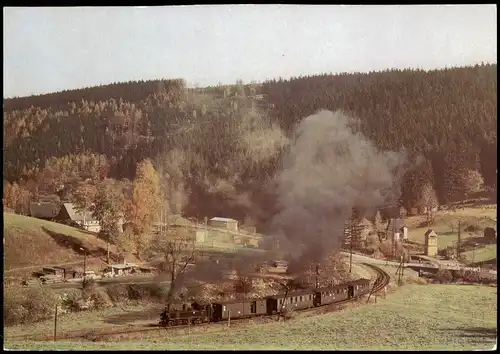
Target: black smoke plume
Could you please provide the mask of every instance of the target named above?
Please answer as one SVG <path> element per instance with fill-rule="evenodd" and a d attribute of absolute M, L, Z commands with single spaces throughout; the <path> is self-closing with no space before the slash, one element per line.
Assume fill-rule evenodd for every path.
<path fill-rule="evenodd" d="M 366 211 L 372 211 L 378 207 L 392 203 L 398 200 L 400 194 L 399 181 L 409 166 L 406 152 L 382 152 L 357 129 L 357 121 L 340 112 L 321 111 L 306 118 L 298 124 L 294 140 L 283 162 L 283 169 L 276 177 L 279 211 L 272 221 L 273 234 L 279 239 L 280 250 L 285 249 L 295 260 L 306 257 L 312 260 L 319 260 L 329 252 L 339 248 L 344 238 L 343 234 L 344 224 L 350 216 L 353 207 Z"/>

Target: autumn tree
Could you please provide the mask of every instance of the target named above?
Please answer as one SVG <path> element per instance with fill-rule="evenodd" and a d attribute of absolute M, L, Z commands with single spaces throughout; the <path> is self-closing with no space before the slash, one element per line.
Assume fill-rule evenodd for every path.
<path fill-rule="evenodd" d="M 382 231 L 383 227 L 383 222 L 380 210 L 377 210 L 377 211 L 374 217 L 373 227 L 376 232 Z"/>
<path fill-rule="evenodd" d="M 8 183 L 4 183 L 4 197 L 3 199 L 4 203 L 4 207 L 12 209 L 16 213 L 22 215 L 29 215 L 29 204 L 31 200 L 32 196 L 29 190 L 25 188 L 14 182 L 13 184 Z"/>
<path fill-rule="evenodd" d="M 96 199 L 97 195 L 97 189 L 94 185 L 80 182 L 73 195 L 74 199 L 73 199 L 75 207 L 79 212 L 83 214 L 84 218 L 83 222 L 86 222 L 85 218 L 87 213 L 90 209 Z"/>
<path fill-rule="evenodd" d="M 464 193 L 466 197 L 472 196 L 476 193 L 480 192 L 484 187 L 484 181 L 482 176 L 479 171 L 470 169 L 468 169 L 464 174 L 463 179 L 463 183 Z"/>
<path fill-rule="evenodd" d="M 123 195 L 116 185 L 108 181 L 103 181 L 98 186 L 96 196 L 90 210 L 94 216 L 100 223 L 101 229 L 100 233 L 106 240 L 108 249 L 107 252 L 107 261 L 109 264 L 109 244 L 119 236 L 120 232 L 120 222 L 123 217 L 124 213 L 123 214 L 124 200 Z"/>
<path fill-rule="evenodd" d="M 297 281 L 312 287 L 322 287 L 338 285 L 347 279 L 349 275 L 348 265 L 346 265 L 345 261 L 342 257 L 341 254 L 335 251 L 330 251 L 325 257 L 320 260 L 310 260 L 306 262 L 301 262 L 298 266 L 295 261 L 292 267 L 288 266 L 292 273 L 297 276 Z"/>
<path fill-rule="evenodd" d="M 150 160 L 145 160 L 140 162 L 137 166 L 136 176 L 133 184 L 132 197 L 132 203 L 128 211 L 129 213 L 129 220 L 134 226 L 136 233 L 143 235 L 148 233 L 154 220 L 157 219 L 159 208 L 161 205 L 161 194 L 160 179 Z"/>

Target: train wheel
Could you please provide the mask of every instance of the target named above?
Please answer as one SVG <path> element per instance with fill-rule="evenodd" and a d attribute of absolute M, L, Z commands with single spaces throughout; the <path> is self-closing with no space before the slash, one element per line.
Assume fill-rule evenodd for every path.
<path fill-rule="evenodd" d="M 171 320 L 167 322 L 167 326 L 169 326 L 170 327 L 175 325 L 174 321 Z"/>
<path fill-rule="evenodd" d="M 198 318 L 194 320 L 194 324 L 197 325 L 201 324 L 202 323 L 201 319 Z"/>

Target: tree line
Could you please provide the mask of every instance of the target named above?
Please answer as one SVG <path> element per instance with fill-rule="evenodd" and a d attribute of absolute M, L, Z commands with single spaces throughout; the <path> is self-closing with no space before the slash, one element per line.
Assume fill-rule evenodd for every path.
<path fill-rule="evenodd" d="M 246 217 L 256 224 L 265 224 L 274 207 L 273 179 L 291 142 L 296 124 L 319 109 L 341 110 L 360 120 L 362 132 L 382 149 L 398 150 L 404 146 L 418 166 L 404 177 L 401 204 L 406 208 L 453 202 L 484 189 L 496 190 L 496 135 L 497 125 L 496 64 L 439 70 L 389 70 L 381 72 L 309 76 L 247 84 L 240 81 L 233 85 L 188 89 L 182 80 L 134 82 L 31 97 L 6 99 L 4 114 L 4 186 L 10 189 L 3 202 L 21 213 L 26 213 L 26 200 L 57 193 L 63 198 L 70 198 L 75 185 L 84 180 L 135 180 L 139 162 L 149 159 L 157 172 L 162 186 L 161 198 L 171 211 L 197 217 L 221 214 L 242 220 Z"/>

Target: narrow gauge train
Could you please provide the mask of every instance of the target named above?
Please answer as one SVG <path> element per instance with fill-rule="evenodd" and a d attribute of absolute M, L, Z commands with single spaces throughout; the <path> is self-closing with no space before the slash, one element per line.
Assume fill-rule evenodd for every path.
<path fill-rule="evenodd" d="M 370 282 L 367 278 L 350 282 L 332 287 L 303 290 L 290 292 L 286 294 L 282 293 L 258 299 L 235 300 L 219 302 L 206 305 L 202 305 L 195 303 L 189 305 L 185 304 L 179 309 L 168 312 L 166 310 L 161 314 L 160 325 L 165 326 L 170 326 L 216 322 L 226 320 L 229 318 L 236 319 L 276 314 L 283 310 L 300 310 L 340 302 L 366 294 L 370 293 Z"/>

